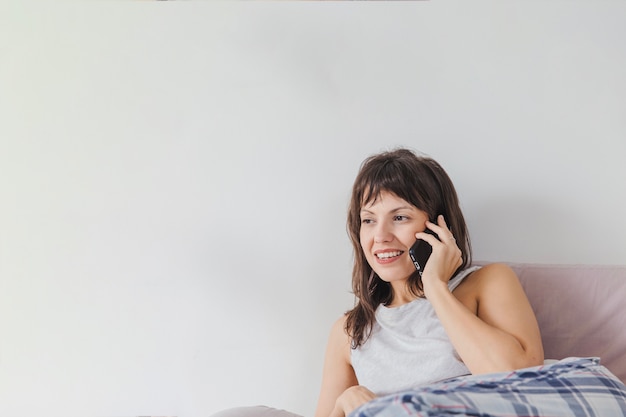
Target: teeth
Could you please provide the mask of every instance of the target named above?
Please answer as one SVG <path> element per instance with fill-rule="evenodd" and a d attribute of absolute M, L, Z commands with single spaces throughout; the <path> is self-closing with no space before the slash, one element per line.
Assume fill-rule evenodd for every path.
<path fill-rule="evenodd" d="M 385 259 L 397 256 L 399 256 L 404 252 L 400 251 L 397 251 L 393 252 L 385 252 L 376 254 L 377 257 L 381 259 Z"/>

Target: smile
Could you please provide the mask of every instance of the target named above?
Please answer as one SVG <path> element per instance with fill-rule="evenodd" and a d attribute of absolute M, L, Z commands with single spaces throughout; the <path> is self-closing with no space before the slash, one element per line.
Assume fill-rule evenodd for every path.
<path fill-rule="evenodd" d="M 402 251 L 391 251 L 387 252 L 383 252 L 377 253 L 374 255 L 379 259 L 388 259 L 400 256 L 401 255 L 405 252 Z"/>

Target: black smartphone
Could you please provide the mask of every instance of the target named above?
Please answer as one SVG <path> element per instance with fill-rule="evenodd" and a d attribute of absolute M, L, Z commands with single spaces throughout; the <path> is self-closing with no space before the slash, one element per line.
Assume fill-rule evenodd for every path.
<path fill-rule="evenodd" d="M 409 254 L 416 269 L 421 276 L 426 263 L 432 252 L 432 246 L 427 242 L 421 239 L 416 239 L 416 241 L 409 250 Z M 426 229 L 423 231 L 437 237 L 435 233 L 429 229 Z"/>

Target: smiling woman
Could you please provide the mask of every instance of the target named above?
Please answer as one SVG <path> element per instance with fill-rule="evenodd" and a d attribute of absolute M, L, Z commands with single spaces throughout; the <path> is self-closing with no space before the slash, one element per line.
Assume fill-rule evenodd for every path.
<path fill-rule="evenodd" d="M 376 397 L 459 376 L 516 369 L 543 363 L 543 349 L 535 316 L 515 274 L 505 265 L 471 266 L 471 246 L 467 228 L 453 183 L 442 167 L 431 158 L 418 155 L 406 148 L 370 156 L 364 162 L 354 184 L 348 216 L 348 228 L 354 251 L 352 286 L 357 304 L 334 324 L 329 338 L 316 417 L 342 417 Z M 409 256 L 410 248 L 418 239 L 431 246 L 432 251 L 420 274 Z"/>

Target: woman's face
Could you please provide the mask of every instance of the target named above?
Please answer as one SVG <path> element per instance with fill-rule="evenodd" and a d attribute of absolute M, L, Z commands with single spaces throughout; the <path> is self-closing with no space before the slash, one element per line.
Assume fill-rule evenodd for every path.
<path fill-rule="evenodd" d="M 428 215 L 403 199 L 392 193 L 384 191 L 376 201 L 362 206 L 360 214 L 361 221 L 360 238 L 362 249 L 369 264 L 379 277 L 387 282 L 406 281 L 415 269 L 408 252 L 416 239 L 414 234 L 425 230 Z"/>

